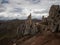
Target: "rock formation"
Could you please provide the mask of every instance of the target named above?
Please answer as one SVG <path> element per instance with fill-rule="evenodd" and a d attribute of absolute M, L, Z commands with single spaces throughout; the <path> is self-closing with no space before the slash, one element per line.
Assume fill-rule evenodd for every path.
<path fill-rule="evenodd" d="M 32 20 L 31 18 L 31 14 L 30 14 L 25 22 L 26 28 L 25 29 L 25 33 L 23 34 L 32 34 L 32 35 L 36 33 L 37 32 L 37 28 L 35 24 Z"/>
<path fill-rule="evenodd" d="M 60 6 L 58 5 L 52 5 L 49 12 L 49 16 L 46 18 L 42 18 L 42 24 L 45 25 L 46 25 L 45 28 L 46 31 L 49 30 L 52 32 L 59 32 L 60 30 Z M 42 27 L 43 27 L 43 26 L 42 25 Z"/>
<path fill-rule="evenodd" d="M 60 6 L 58 5 L 52 5 L 49 12 L 49 17 L 47 18 L 48 20 L 49 25 L 51 25 L 52 31 L 52 32 L 59 31 L 60 31 Z"/>
<path fill-rule="evenodd" d="M 30 14 L 27 19 L 26 21 L 25 19 L 25 23 L 20 25 L 17 29 L 17 34 L 20 34 L 20 36 L 23 35 L 33 35 L 37 33 L 38 32 L 37 28 L 36 23 L 33 22 L 31 18 L 31 14 Z"/>

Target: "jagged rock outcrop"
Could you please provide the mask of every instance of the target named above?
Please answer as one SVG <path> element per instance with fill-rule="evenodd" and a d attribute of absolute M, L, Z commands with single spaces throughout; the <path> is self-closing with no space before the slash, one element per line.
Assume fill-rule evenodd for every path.
<path fill-rule="evenodd" d="M 24 35 L 33 35 L 37 33 L 38 31 L 36 24 L 36 23 L 33 22 L 31 18 L 31 14 L 30 14 L 27 19 L 26 21 L 25 19 L 25 23 L 20 25 L 17 29 L 17 34 L 21 36 Z"/>
<path fill-rule="evenodd" d="M 59 32 L 60 30 L 60 6 L 58 5 L 52 5 L 49 12 L 49 16 L 47 18 L 43 18 L 42 21 L 43 24 L 46 25 L 45 28 L 46 32 L 48 30 L 54 32 Z"/>
<path fill-rule="evenodd" d="M 52 25 L 50 27 L 52 28 L 52 32 L 58 31 L 59 33 L 60 29 L 60 6 L 58 5 L 52 5 L 49 12 L 49 17 L 47 18 L 48 20 L 49 25 Z"/>
<path fill-rule="evenodd" d="M 22 37 L 24 33 L 25 29 L 25 25 L 24 24 L 20 24 L 19 28 L 18 26 L 17 29 L 17 33 L 16 31 L 17 37 Z"/>
<path fill-rule="evenodd" d="M 30 14 L 25 22 L 26 28 L 25 29 L 25 33 L 23 34 L 32 34 L 32 35 L 36 33 L 37 32 L 37 28 L 35 24 L 32 20 L 31 18 L 31 14 Z"/>

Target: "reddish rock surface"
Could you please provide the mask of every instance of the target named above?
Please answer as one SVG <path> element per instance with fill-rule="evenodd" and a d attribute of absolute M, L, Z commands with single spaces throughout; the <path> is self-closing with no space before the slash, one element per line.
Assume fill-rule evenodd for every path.
<path fill-rule="evenodd" d="M 18 45 L 59 45 L 60 43 L 60 38 L 56 37 L 56 35 L 48 35 L 44 36 L 46 35 L 42 35 L 36 34 L 38 35 L 34 36 L 31 38 L 21 43 L 18 43 Z"/>

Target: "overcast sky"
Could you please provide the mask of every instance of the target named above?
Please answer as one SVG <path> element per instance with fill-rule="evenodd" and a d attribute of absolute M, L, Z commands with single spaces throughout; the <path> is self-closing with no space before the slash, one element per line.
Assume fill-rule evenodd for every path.
<path fill-rule="evenodd" d="M 22 19 L 26 19 L 29 14 L 31 13 L 32 14 L 32 18 L 42 19 L 40 18 L 44 15 L 46 18 L 49 14 L 48 13 L 51 6 L 51 5 L 55 4 L 53 5 L 60 5 L 60 0 L 0 0 L 0 17 L 1 21 L 3 18 L 3 20 L 6 19 L 4 20 L 11 19 L 17 19 L 15 18 Z"/>

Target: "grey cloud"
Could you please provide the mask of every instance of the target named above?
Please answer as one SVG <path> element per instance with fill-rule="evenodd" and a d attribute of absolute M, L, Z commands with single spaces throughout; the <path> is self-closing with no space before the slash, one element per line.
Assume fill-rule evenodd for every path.
<path fill-rule="evenodd" d="M 21 13 L 23 10 L 23 8 L 14 8 L 9 12 L 14 13 Z"/>
<path fill-rule="evenodd" d="M 7 1 L 8 1 L 8 2 L 4 2 L 3 0 L 4 4 L 3 6 L 4 6 L 8 9 L 6 10 L 5 8 L 0 6 L 1 8 L 0 7 L 0 12 L 3 12 L 3 16 L 5 15 L 5 17 L 1 17 L 0 18 L 3 19 L 15 19 L 13 18 L 26 19 L 27 18 L 27 14 L 31 12 L 30 9 L 31 7 L 33 17 L 32 15 L 32 19 L 33 18 L 41 19 L 41 16 L 42 15 L 48 16 L 45 14 L 49 12 L 49 10 L 50 6 L 54 4 L 59 4 L 60 6 L 60 0 L 10 0 L 10 1 L 10 4 L 8 0 L 4 0 Z M 43 8 L 47 10 L 39 11 L 39 10 L 43 9 Z M 7 6 L 5 3 L 9 3 Z M 33 11 L 36 9 L 38 11 Z M 40 14 L 41 14 L 40 16 L 39 14 Z M 1 3 L 0 2 L 0 4 L 1 4 Z M 36 5 L 35 6 L 35 4 L 36 4 Z M 23 7 L 23 8 L 22 9 L 22 7 Z M 3 9 L 2 10 L 2 8 L 3 8 Z M 26 9 L 28 10 L 25 10 Z M 11 13 L 13 14 L 10 14 Z M 35 14 L 33 14 L 33 13 L 34 13 Z M 13 16 L 12 17 L 12 15 L 13 15 Z M 9 16 L 9 17 L 8 18 L 8 16 Z"/>
<path fill-rule="evenodd" d="M 0 9 L 0 13 L 6 11 L 4 9 Z"/>
<path fill-rule="evenodd" d="M 2 0 L 1 3 L 2 4 L 9 3 L 9 0 Z"/>
<path fill-rule="evenodd" d="M 0 13 L 2 12 L 6 12 L 5 11 L 6 8 L 4 6 L 0 5 Z"/>
<path fill-rule="evenodd" d="M 48 13 L 48 10 L 43 10 L 45 11 L 35 11 L 32 13 L 39 14 Z"/>
<path fill-rule="evenodd" d="M 36 4 L 40 2 L 40 0 L 25 0 L 31 3 Z"/>
<path fill-rule="evenodd" d="M 0 16 L 0 20 L 7 20 L 7 18 L 3 16 Z"/>

